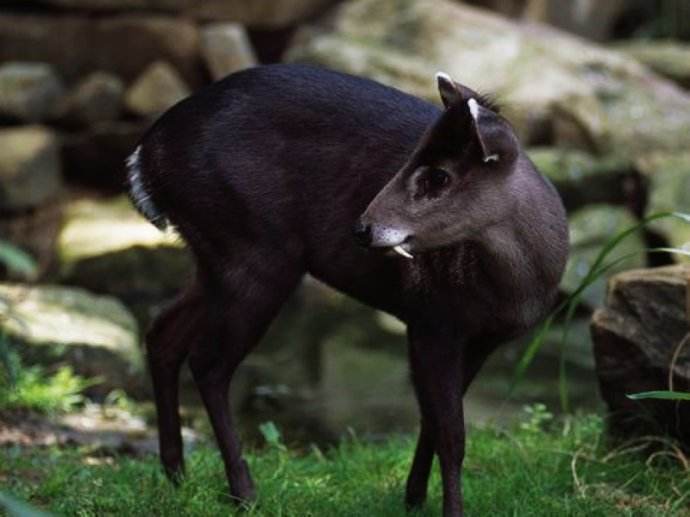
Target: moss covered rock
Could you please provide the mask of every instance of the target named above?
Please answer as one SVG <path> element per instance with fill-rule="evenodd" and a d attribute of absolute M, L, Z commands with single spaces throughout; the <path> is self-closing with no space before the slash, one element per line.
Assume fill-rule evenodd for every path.
<path fill-rule="evenodd" d="M 602 249 L 615 235 L 637 224 L 635 219 L 625 208 L 602 205 L 592 205 L 576 211 L 569 217 L 571 252 L 567 267 L 561 285 L 565 292 L 572 292 L 579 286 Z M 606 291 L 606 278 L 612 274 L 635 267 L 645 266 L 645 244 L 641 234 L 632 234 L 618 245 L 606 259 L 607 263 L 619 257 L 630 255 L 628 259 L 607 271 L 607 275 L 602 276 L 585 290 L 583 300 L 591 309 L 603 305 Z"/>
<path fill-rule="evenodd" d="M 507 113 L 526 137 L 544 138 L 544 128 L 555 130 L 549 137 L 560 143 L 565 140 L 604 154 L 614 152 L 635 154 L 655 149 L 685 149 L 690 131 L 690 97 L 670 82 L 656 75 L 631 58 L 544 26 L 514 22 L 485 11 L 447 0 L 356 0 L 341 4 L 333 20 L 334 29 L 318 27 L 302 31 L 288 55 L 292 61 L 315 63 L 369 77 L 436 102 L 438 95 L 433 77 L 438 69 L 444 70 L 462 82 L 482 90 L 495 92 L 515 109 Z"/>
<path fill-rule="evenodd" d="M 649 189 L 649 198 L 647 206 L 647 215 L 663 212 L 679 212 L 690 213 L 690 151 L 676 153 L 654 153 L 638 160 L 637 166 L 648 179 Z M 652 223 L 651 227 L 659 233 L 673 246 L 690 248 L 690 223 L 677 218 L 665 218 Z"/>
<path fill-rule="evenodd" d="M 568 210 L 572 210 L 588 204 L 601 203 L 623 204 L 629 202 L 624 185 L 635 176 L 634 164 L 628 159 L 616 156 L 598 157 L 582 151 L 557 148 L 530 148 L 527 153 L 539 170 L 551 180 L 558 190 Z"/>
<path fill-rule="evenodd" d="M 0 65 L 0 117 L 32 123 L 43 121 L 48 117 L 55 104 L 63 95 L 64 87 L 54 68 L 46 63 L 26 62 L 8 62 Z"/>
<path fill-rule="evenodd" d="M 104 72 L 97 71 L 88 75 L 76 84 L 73 88 L 61 101 L 55 110 L 54 115 L 58 123 L 71 127 L 87 127 L 99 123 L 116 120 L 120 115 L 125 87 L 123 81 L 117 76 Z"/>
<path fill-rule="evenodd" d="M 126 92 L 124 102 L 128 110 L 137 115 L 148 117 L 157 116 L 190 94 L 190 89 L 172 65 L 164 61 L 156 61 L 147 67 L 133 83 Z"/>
<path fill-rule="evenodd" d="M 0 209 L 5 212 L 30 209 L 57 197 L 61 193 L 62 181 L 58 139 L 52 131 L 45 127 L 36 125 L 16 128 L 0 128 Z"/>
<path fill-rule="evenodd" d="M 151 307 L 174 295 L 191 274 L 192 268 L 191 258 L 178 237 L 169 233 L 162 233 L 136 212 L 125 195 L 108 200 L 78 200 L 66 206 L 65 223 L 58 240 L 59 278 L 62 283 L 84 287 L 96 293 L 115 295 L 134 309 L 141 321 L 146 320 Z"/>
<path fill-rule="evenodd" d="M 670 40 L 662 41 L 652 41 L 637 40 L 618 44 L 614 47 L 644 64 L 656 72 L 672 80 L 685 88 L 690 88 L 690 44 Z"/>
<path fill-rule="evenodd" d="M 0 284 L 0 296 L 5 308 L 0 323 L 3 331 L 7 333 L 26 364 L 38 363 L 53 366 L 68 364 L 79 374 L 89 378 L 98 377 L 101 382 L 92 388 L 90 392 L 103 395 L 116 388 L 123 388 L 134 394 L 140 391 L 144 383 L 142 355 L 139 345 L 138 325 L 130 312 L 115 298 L 94 295 L 84 290 L 54 286 L 29 286 L 13 284 Z"/>

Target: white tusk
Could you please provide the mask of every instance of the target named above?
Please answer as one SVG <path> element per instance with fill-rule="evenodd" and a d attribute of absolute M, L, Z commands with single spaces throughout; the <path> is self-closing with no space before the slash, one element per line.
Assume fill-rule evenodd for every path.
<path fill-rule="evenodd" d="M 497 162 L 499 161 L 499 157 L 498 154 L 491 154 L 483 159 L 484 162 L 487 163 L 491 161 L 495 161 Z"/>
<path fill-rule="evenodd" d="M 404 257 L 410 259 L 414 259 L 413 255 L 403 248 L 402 245 L 398 245 L 393 247 L 393 250 L 397 253 Z"/>

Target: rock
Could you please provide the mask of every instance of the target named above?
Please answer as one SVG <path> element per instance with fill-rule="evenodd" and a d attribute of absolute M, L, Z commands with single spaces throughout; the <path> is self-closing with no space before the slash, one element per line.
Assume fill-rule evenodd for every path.
<path fill-rule="evenodd" d="M 127 122 L 117 121 L 97 124 L 83 132 L 63 136 L 63 146 L 62 153 L 65 175 L 68 180 L 92 187 L 115 192 L 122 192 L 126 184 L 124 163 L 126 158 L 134 149 L 148 127 L 148 122 Z"/>
<path fill-rule="evenodd" d="M 236 71 L 257 65 L 257 60 L 246 32 L 243 26 L 233 23 L 219 23 L 206 26 L 201 31 L 201 50 L 204 58 L 214 80 L 219 79 Z"/>
<path fill-rule="evenodd" d="M 329 7 L 335 4 L 339 0 L 254 0 L 250 2 L 243 0 L 209 0 L 202 2 L 196 2 L 186 10 L 187 14 L 199 19 L 210 20 L 221 20 L 237 22 L 246 26 L 262 28 L 279 28 L 297 24 L 307 19 L 313 18 L 323 12 Z"/>
<path fill-rule="evenodd" d="M 8 302 L 12 309 L 12 317 L 4 320 L 0 323 L 26 364 L 39 363 L 52 366 L 71 365 L 77 374 L 90 378 L 98 377 L 103 381 L 90 389 L 90 393 L 104 395 L 117 387 L 132 393 L 143 385 L 143 365 L 136 322 L 127 309 L 118 301 L 111 297 L 97 296 L 80 289 L 43 285 L 33 287 L 11 284 L 0 284 L 0 297 Z"/>
<path fill-rule="evenodd" d="M 602 205 L 592 205 L 576 211 L 569 216 L 571 249 L 567 268 L 561 283 L 561 289 L 568 293 L 573 292 L 582 282 L 603 246 L 617 234 L 637 224 L 635 219 L 625 208 Z M 633 267 L 641 267 L 645 265 L 645 243 L 641 234 L 633 234 L 619 244 L 606 260 L 607 263 L 621 256 L 632 255 L 629 259 L 608 271 L 606 275 L 598 279 L 584 291 L 583 302 L 591 308 L 600 307 L 604 302 L 606 287 L 606 277 L 614 273 Z"/>
<path fill-rule="evenodd" d="M 498 13 L 505 17 L 516 18 L 522 16 L 526 8 L 526 4 L 528 4 L 528 0 L 464 0 L 464 3 L 468 4 Z"/>
<path fill-rule="evenodd" d="M 606 307 L 595 312 L 591 326 L 597 372 L 601 393 L 611 413 L 610 425 L 614 432 L 625 435 L 669 434 L 681 439 L 686 446 L 690 446 L 690 403 L 658 400 L 632 401 L 625 395 L 649 391 L 670 389 L 669 378 L 673 356 L 677 354 L 672 373 L 673 390 L 690 392 L 690 346 L 688 333 L 690 329 L 690 265 L 677 265 L 667 267 L 629 271 L 615 276 L 610 283 Z M 679 347 L 685 338 L 685 346 Z"/>
<path fill-rule="evenodd" d="M 690 90 L 690 44 L 670 40 L 666 41 L 653 41 L 633 40 L 633 41 L 615 45 L 614 48 L 626 54 L 639 61 L 661 75 L 675 82 L 685 88 Z"/>
<path fill-rule="evenodd" d="M 673 211 L 690 213 L 690 151 L 674 153 L 654 153 L 638 160 L 637 165 L 648 180 L 649 198 L 646 209 L 646 215 L 657 213 Z M 652 222 L 649 226 L 659 233 L 672 245 L 676 247 L 687 247 L 690 251 L 690 223 L 676 218 L 666 218 Z"/>
<path fill-rule="evenodd" d="M 124 84 L 118 77 L 106 72 L 94 72 L 79 82 L 68 95 L 63 98 L 55 112 L 55 118 L 62 124 L 72 127 L 87 127 L 95 124 L 114 120 L 119 117 L 122 105 L 124 92 Z"/>
<path fill-rule="evenodd" d="M 528 143 L 544 136 L 545 128 L 552 127 L 551 143 L 563 144 L 567 134 L 578 145 L 601 154 L 639 155 L 654 149 L 685 149 L 690 131 L 690 96 L 665 79 L 659 77 L 632 59 L 553 29 L 533 24 L 516 23 L 481 10 L 446 0 L 356 0 L 339 5 L 330 27 L 309 27 L 299 32 L 287 56 L 289 61 L 313 63 L 369 77 L 438 103 L 434 74 L 441 68 L 460 81 L 484 91 L 494 92 L 511 107 L 505 111 Z"/>
<path fill-rule="evenodd" d="M 0 117 L 25 122 L 38 122 L 46 119 L 56 103 L 63 93 L 63 85 L 52 66 L 44 63 L 8 62 L 0 66 Z"/>
<path fill-rule="evenodd" d="M 598 157 L 582 151 L 557 148 L 532 148 L 527 150 L 530 158 L 541 172 L 549 178 L 558 190 L 569 212 L 588 204 L 606 203 L 623 205 L 630 202 L 629 195 L 637 173 L 633 164 L 629 159 L 615 156 Z"/>
<path fill-rule="evenodd" d="M 27 126 L 25 127 L 0 129 L 0 211 L 16 211 L 32 208 L 59 195 L 61 188 L 61 176 L 58 141 L 53 132 L 41 126 Z"/>
<path fill-rule="evenodd" d="M 532 21 L 536 21 L 557 27 L 587 39 L 600 41 L 610 39 L 615 24 L 626 10 L 633 8 L 631 0 L 610 0 L 606 2 L 585 1 L 575 2 L 567 0 L 530 1 L 524 13 L 525 18 Z"/>
<path fill-rule="evenodd" d="M 97 293 L 113 295 L 124 301 L 142 322 L 147 321 L 155 310 L 155 306 L 173 297 L 191 276 L 193 269 L 191 258 L 178 237 L 168 233 L 162 233 L 137 213 L 126 196 L 121 196 L 108 200 L 81 200 L 70 203 L 65 210 L 65 221 L 58 240 L 59 273 L 58 279 L 62 283 L 83 287 Z"/>
<path fill-rule="evenodd" d="M 172 64 L 190 85 L 197 87 L 205 82 L 199 48 L 199 35 L 197 27 L 191 20 L 159 15 L 116 15 L 96 18 L 84 15 L 39 16 L 27 14 L 1 14 L 0 16 L 0 62 L 10 60 L 39 61 L 53 64 L 64 79 L 73 82 L 94 71 L 105 71 L 129 81 L 133 80 L 151 63 L 157 60 L 165 60 Z"/>
<path fill-rule="evenodd" d="M 190 90 L 171 65 L 162 61 L 157 61 L 146 68 L 129 88 L 125 97 L 125 104 L 128 110 L 138 115 L 146 117 L 154 117 L 160 114 L 190 94 Z"/>
<path fill-rule="evenodd" d="M 338 0 L 186 0 L 24 0 L 25 4 L 47 5 L 71 11 L 80 10 L 89 12 L 131 11 L 166 12 L 179 14 L 196 19 L 214 21 L 231 21 L 254 27 L 277 28 L 293 25 L 319 14 L 331 5 L 335 4 Z"/>
<path fill-rule="evenodd" d="M 82 10 L 92 12 L 108 12 L 128 10 L 141 10 L 165 12 L 178 12 L 183 10 L 194 4 L 195 0 L 24 0 L 23 3 L 28 5 L 32 4 L 43 7 L 47 5 L 54 8 L 69 10 L 69 11 Z"/>

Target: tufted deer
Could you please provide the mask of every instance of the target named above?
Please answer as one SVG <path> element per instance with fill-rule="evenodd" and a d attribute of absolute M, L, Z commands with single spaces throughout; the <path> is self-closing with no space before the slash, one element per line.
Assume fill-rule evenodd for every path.
<path fill-rule="evenodd" d="M 424 502 L 434 453 L 439 457 L 442 475 L 444 516 L 458 516 L 463 512 L 460 482 L 465 438 L 462 395 L 496 345 L 521 334 L 545 316 L 552 305 L 567 256 L 567 224 L 559 196 L 524 154 L 512 128 L 490 101 L 442 73 L 436 76 L 444 109 L 372 81 L 322 69 L 296 65 L 273 65 L 244 70 L 208 87 L 173 107 L 152 127 L 128 160 L 130 194 L 140 211 L 157 226 L 174 225 L 191 249 L 198 265 L 194 279 L 178 299 L 157 318 L 147 336 L 147 350 L 157 409 L 161 460 L 168 475 L 175 480 L 184 470 L 178 406 L 178 374 L 186 357 L 208 413 L 223 458 L 231 496 L 240 502 L 254 498 L 254 485 L 242 455 L 228 398 L 229 383 L 239 363 L 255 345 L 305 272 L 370 306 L 390 313 L 407 324 L 410 369 L 421 413 L 421 429 L 406 489 L 406 504 L 412 508 Z"/>

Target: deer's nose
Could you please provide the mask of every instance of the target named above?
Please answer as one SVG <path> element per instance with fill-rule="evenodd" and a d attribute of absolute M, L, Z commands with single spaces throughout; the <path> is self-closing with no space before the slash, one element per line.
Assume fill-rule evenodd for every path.
<path fill-rule="evenodd" d="M 370 224 L 365 224 L 359 219 L 353 228 L 353 234 L 355 238 L 360 245 L 365 247 L 370 245 L 372 241 L 372 229 Z"/>

